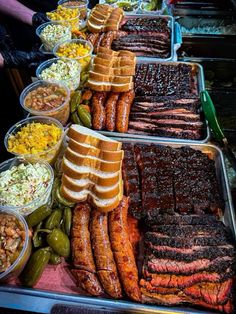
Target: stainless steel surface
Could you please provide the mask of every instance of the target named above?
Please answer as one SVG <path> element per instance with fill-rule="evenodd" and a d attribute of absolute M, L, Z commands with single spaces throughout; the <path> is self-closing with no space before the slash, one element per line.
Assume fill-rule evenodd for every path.
<path fill-rule="evenodd" d="M 184 36 L 187 34 L 192 35 L 203 34 L 207 35 L 211 35 L 211 34 L 217 37 L 219 35 L 223 35 L 227 36 L 236 35 L 236 21 L 235 17 L 229 15 L 227 16 L 212 16 L 214 17 L 208 16 L 182 16 L 176 17 L 176 22 L 177 20 L 181 27 L 183 27 L 182 31 Z M 195 32 L 192 31 L 191 30 L 191 29 L 195 29 Z M 202 32 L 198 33 L 196 31 L 200 31 L 199 30 Z"/>
<path fill-rule="evenodd" d="M 225 163 L 222 151 L 216 146 L 211 144 L 191 144 L 189 145 L 184 142 L 177 143 L 174 141 L 166 142 L 162 141 L 154 142 L 150 140 L 145 140 L 127 139 L 121 137 L 115 139 L 122 142 L 142 143 L 147 144 L 153 143 L 151 144 L 169 146 L 176 148 L 187 145 L 192 148 L 196 150 L 200 150 L 200 151 L 209 155 L 211 159 L 215 161 L 215 165 L 217 178 L 220 185 L 225 206 L 224 210 L 224 214 L 223 221 L 225 225 L 229 226 L 233 234 L 235 241 L 236 239 L 236 218 L 232 200 L 232 198 L 227 175 Z"/>
<path fill-rule="evenodd" d="M 114 137 L 126 138 L 145 139 L 149 139 L 153 141 L 166 141 L 183 142 L 183 141 L 190 144 L 193 143 L 205 143 L 209 141 L 210 137 L 210 130 L 208 126 L 207 122 L 204 118 L 204 134 L 202 139 L 198 140 L 186 140 L 174 138 L 166 137 L 155 136 L 135 134 L 123 133 L 115 132 L 103 131 L 99 132 L 107 136 Z M 139 63 L 161 63 L 168 64 L 177 65 L 180 63 L 188 64 L 196 67 L 197 69 L 197 77 L 196 77 L 198 88 L 198 92 L 199 92 L 205 89 L 205 83 L 203 70 L 202 66 L 196 63 L 194 63 L 188 62 L 190 63 L 182 62 L 166 62 L 152 61 L 148 60 L 145 58 L 140 59 L 136 62 Z"/>
<path fill-rule="evenodd" d="M 137 57 L 137 59 L 152 61 L 162 61 L 160 62 L 166 61 L 170 61 L 174 60 L 175 56 L 175 49 L 174 30 L 175 32 L 174 23 L 174 19 L 172 16 L 162 15 L 158 16 L 146 14 L 139 14 L 131 15 L 133 14 L 128 15 L 128 13 L 124 18 L 124 20 L 128 20 L 138 18 L 147 18 L 151 19 L 156 18 L 156 19 L 161 18 L 165 18 L 168 22 L 168 26 L 170 27 L 171 31 L 171 43 L 170 52 L 170 56 L 171 57 L 162 59 L 160 58 L 156 58 L 155 56 L 151 57 Z"/>
<path fill-rule="evenodd" d="M 174 16 L 179 15 L 197 15 L 201 16 L 212 15 L 219 15 L 219 13 L 222 15 L 226 15 L 226 16 L 230 13 L 236 14 L 232 11 L 236 8 L 236 1 L 234 0 L 225 0 L 223 1 L 218 1 L 218 4 L 215 0 L 214 2 L 210 1 L 183 1 L 172 6 L 172 13 Z"/>
<path fill-rule="evenodd" d="M 211 60 L 229 59 L 234 60 L 236 59 L 236 43 L 235 36 L 213 35 L 183 35 L 183 43 L 180 48 L 178 52 L 179 57 L 192 59 L 199 58 Z"/>
<path fill-rule="evenodd" d="M 78 305 L 86 307 L 96 307 L 104 309 L 114 309 L 119 310 L 123 313 L 137 313 L 162 314 L 214 314 L 212 311 L 205 311 L 195 310 L 191 308 L 164 307 L 160 306 L 145 305 L 138 303 L 127 301 L 117 301 L 106 299 L 79 296 L 79 295 L 64 294 L 39 290 L 6 286 L 0 286 L 0 293 L 1 297 L 0 302 L 1 307 L 44 313 L 50 313 L 50 312 L 54 304 L 59 304 Z"/>
<path fill-rule="evenodd" d="M 0 307 L 2 307 L 46 313 L 50 313 L 51 308 L 56 304 L 67 304 L 93 307 L 108 309 L 114 309 L 122 311 L 126 313 L 175 314 L 179 313 L 184 314 L 214 314 L 210 311 L 205 311 L 195 310 L 191 308 L 179 307 L 167 307 L 141 304 L 129 301 L 118 301 L 107 299 L 88 297 L 76 295 L 59 293 L 26 288 L 2 285 L 0 288 Z M 225 165 L 222 153 L 219 148 L 213 145 L 201 144 L 191 144 L 190 147 L 211 155 L 215 163 L 217 175 L 223 194 L 225 208 L 224 223 L 230 227 L 236 240 L 236 234 L 235 217 L 230 190 L 227 178 Z M 177 143 L 173 141 L 168 143 L 162 141 L 158 142 L 154 142 L 150 140 L 142 140 L 118 138 L 122 142 L 126 142 L 143 143 L 147 144 L 154 143 L 157 145 L 162 145 L 176 147 L 186 146 L 186 142 Z"/>

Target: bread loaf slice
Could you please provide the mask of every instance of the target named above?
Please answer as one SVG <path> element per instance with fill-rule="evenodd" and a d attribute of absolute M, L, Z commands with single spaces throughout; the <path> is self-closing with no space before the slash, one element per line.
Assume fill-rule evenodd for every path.
<path fill-rule="evenodd" d="M 116 151 L 121 149 L 122 145 L 123 144 L 115 140 L 113 140 L 97 132 L 85 127 L 76 124 L 72 124 L 69 129 L 67 135 L 70 138 L 80 143 L 88 144 L 88 145 L 96 147 L 98 149 L 110 151 Z"/>
<path fill-rule="evenodd" d="M 132 89 L 133 89 L 133 82 L 129 83 L 121 84 L 115 83 L 111 83 L 94 81 L 89 79 L 87 83 L 87 87 L 88 87 L 95 91 L 105 91 L 122 92 L 126 92 Z"/>
<path fill-rule="evenodd" d="M 120 170 L 121 170 L 121 161 L 113 162 L 108 162 L 96 157 L 90 157 L 82 155 L 79 154 L 74 152 L 69 148 L 67 148 L 64 155 L 66 159 L 75 164 L 75 165 L 93 168 L 103 172 L 116 172 Z"/>
<path fill-rule="evenodd" d="M 122 197 L 123 193 L 121 190 L 119 194 L 112 198 L 106 199 L 102 199 L 98 198 L 95 194 L 90 191 L 86 190 L 84 190 L 80 192 L 76 192 L 72 191 L 63 185 L 62 184 L 60 192 L 63 197 L 72 202 L 82 202 L 87 200 L 88 202 L 98 210 L 102 212 L 107 212 L 111 211 L 118 206 L 119 203 Z"/>
<path fill-rule="evenodd" d="M 113 198 L 113 197 L 117 196 L 120 192 L 120 185 L 123 183 L 119 182 L 123 180 L 121 180 L 114 185 L 107 187 L 97 185 L 93 182 L 88 179 L 77 180 L 69 177 L 63 174 L 62 179 L 62 185 L 66 187 L 68 189 L 75 192 L 81 192 L 82 190 L 86 190 L 90 191 L 95 194 L 98 198 L 105 199 Z"/>
<path fill-rule="evenodd" d="M 88 80 L 86 84 L 86 87 L 88 87 L 92 90 L 98 92 L 107 92 L 111 91 L 111 83 L 106 82 L 100 83 L 102 82 Z"/>
<path fill-rule="evenodd" d="M 109 75 L 106 75 L 94 72 L 95 71 L 91 71 L 90 70 L 89 75 L 90 80 L 96 81 L 100 83 L 101 82 L 107 82 L 109 85 L 112 81 L 113 76 L 108 74 Z"/>
<path fill-rule="evenodd" d="M 106 27 L 102 24 L 103 25 L 98 25 L 94 23 L 93 23 L 88 20 L 87 23 L 87 27 L 90 32 L 94 33 L 98 33 L 102 32 L 105 28 Z"/>
<path fill-rule="evenodd" d="M 94 64 L 93 67 L 93 72 L 100 73 L 102 75 L 114 75 L 114 71 L 112 67 L 102 65 L 98 64 Z"/>
<path fill-rule="evenodd" d="M 97 64 L 109 67 L 112 67 L 113 61 L 110 57 L 110 59 L 103 59 L 96 56 L 93 61 L 93 65 Z"/>
<path fill-rule="evenodd" d="M 98 149 L 93 146 L 82 143 L 77 142 L 71 138 L 68 143 L 68 148 L 69 148 L 75 152 L 82 155 L 92 157 L 96 157 L 101 159 L 105 161 L 113 161 L 111 162 L 121 161 L 123 158 L 124 154 L 123 150 L 114 151 L 110 151 L 102 150 Z"/>
<path fill-rule="evenodd" d="M 71 162 L 66 158 L 64 157 L 62 161 L 62 170 L 64 174 L 71 178 L 79 180 L 82 179 L 88 179 L 96 184 L 100 186 L 111 186 L 116 184 L 120 179 L 121 175 L 121 171 L 113 172 L 112 173 L 106 172 L 102 172 L 98 170 L 94 169 L 90 167 L 78 166 Z"/>

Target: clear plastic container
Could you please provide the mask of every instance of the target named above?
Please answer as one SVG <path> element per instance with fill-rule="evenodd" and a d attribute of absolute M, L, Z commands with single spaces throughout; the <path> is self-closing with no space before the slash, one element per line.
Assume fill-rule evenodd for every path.
<path fill-rule="evenodd" d="M 70 8 L 78 8 L 79 10 L 80 15 L 79 18 L 79 29 L 83 29 L 86 25 L 86 21 L 88 13 L 88 1 L 78 0 L 61 0 L 58 2 L 58 6 L 59 5 Z"/>
<path fill-rule="evenodd" d="M 151 10 L 145 9 L 145 6 L 151 4 L 151 1 L 149 0 L 144 0 L 146 1 L 141 1 L 140 6 L 140 12 L 143 14 L 150 14 L 159 15 L 163 14 L 163 12 L 165 8 L 165 6 L 164 1 L 161 1 L 159 8 L 160 9 L 155 10 Z"/>
<path fill-rule="evenodd" d="M 4 282 L 11 279 L 17 278 L 23 269 L 27 262 L 30 256 L 32 247 L 30 235 L 29 231 L 28 226 L 24 218 L 16 212 L 12 210 L 8 209 L 1 209 L 0 207 L 0 214 L 12 215 L 13 216 L 20 222 L 20 224 L 25 232 L 25 239 L 23 247 L 20 254 L 19 255 L 12 265 L 5 271 L 1 273 L 0 274 L 0 282 Z"/>
<path fill-rule="evenodd" d="M 71 32 L 71 28 L 70 25 L 62 25 L 61 23 L 55 22 L 48 22 L 39 26 L 36 30 L 36 35 L 40 38 L 42 43 L 45 50 L 49 52 L 52 51 L 56 44 L 57 44 L 66 40 L 70 40 L 72 36 Z M 56 35 L 56 33 L 51 32 L 51 34 L 47 36 L 41 32 L 47 27 L 48 27 L 52 26 L 50 27 L 59 26 L 64 29 L 64 34 L 61 36 Z"/>
<path fill-rule="evenodd" d="M 36 70 L 36 74 L 37 78 L 41 80 L 45 80 L 53 82 L 60 82 L 66 85 L 70 90 L 74 90 L 78 88 L 80 83 L 80 78 L 81 68 L 80 63 L 76 60 L 74 58 L 72 63 L 72 59 L 66 58 L 52 58 L 40 64 Z M 67 74 L 63 73 L 57 71 L 51 70 L 50 71 L 51 78 L 49 77 L 46 78 L 42 77 L 42 72 L 46 69 L 50 68 L 54 65 L 52 64 L 57 64 L 60 60 L 64 61 L 67 65 Z M 75 62 L 77 62 L 77 70 L 73 70 L 75 69 Z M 67 75 L 67 78 L 65 78 L 66 76 Z"/>
<path fill-rule="evenodd" d="M 24 157 L 24 158 L 30 162 L 32 161 L 35 162 L 35 160 L 40 160 L 45 161 L 53 165 L 60 151 L 64 136 L 64 129 L 61 123 L 57 120 L 53 118 L 40 116 L 36 116 L 34 117 L 27 118 L 18 122 L 9 129 L 5 136 L 4 141 L 5 146 L 7 150 L 8 151 L 16 156 Z M 53 124 L 62 130 L 61 131 L 61 136 L 58 142 L 52 147 L 44 151 L 33 154 L 20 154 L 9 151 L 8 146 L 9 136 L 14 135 L 18 132 L 19 132 L 22 127 L 29 124 L 35 122 L 33 123 L 49 124 Z"/>
<path fill-rule="evenodd" d="M 54 47 L 53 51 L 54 55 L 58 57 L 63 57 L 58 55 L 58 50 L 63 47 L 66 46 L 67 46 L 73 43 L 77 44 L 81 44 L 84 47 L 88 48 L 89 50 L 87 54 L 80 56 L 82 55 L 79 55 L 70 59 L 74 59 L 80 62 L 81 68 L 82 72 L 83 71 L 89 68 L 93 50 L 93 46 L 89 41 L 81 39 L 71 39 L 73 40 L 68 40 L 58 44 Z M 70 58 L 69 56 L 65 56 L 65 57 Z"/>
<path fill-rule="evenodd" d="M 32 115 L 37 116 L 45 116 L 54 118 L 61 122 L 64 126 L 67 122 L 69 117 L 70 111 L 70 107 L 69 103 L 70 99 L 70 92 L 68 88 L 63 84 L 58 82 L 58 83 L 39 80 L 31 84 L 25 88 L 22 92 L 20 96 L 20 103 L 23 108 Z M 43 88 L 45 87 L 49 87 L 47 88 L 54 87 L 60 89 L 65 99 L 60 105 L 52 109 L 48 110 L 38 110 L 28 107 L 25 101 L 29 94 L 39 88 Z M 49 97 L 54 95 L 50 93 Z M 45 99 L 44 95 L 42 99 Z M 34 102 L 35 100 L 35 95 L 34 97 Z M 38 93 L 37 96 L 39 96 Z"/>
<path fill-rule="evenodd" d="M 10 159 L 0 164 L 0 173 L 4 171 L 6 171 L 10 169 L 14 166 L 18 166 L 23 163 L 24 164 L 33 164 L 37 163 L 44 166 L 48 171 L 49 173 L 50 178 L 47 186 L 43 194 L 26 204 L 19 206 L 14 206 L 10 204 L 8 205 L 1 205 L 0 203 L 0 211 L 11 210 L 19 215 L 27 216 L 40 207 L 51 204 L 51 194 L 54 177 L 54 173 L 52 167 L 46 162 L 45 161 L 36 159 L 29 161 L 23 157 L 16 157 L 11 159 Z"/>
<path fill-rule="evenodd" d="M 69 19 L 65 19 L 61 18 L 60 20 L 56 20 L 52 19 L 49 17 L 48 18 L 51 22 L 55 22 L 60 24 L 63 25 L 69 25 L 71 26 L 71 30 L 73 33 L 73 30 L 79 29 L 79 21 L 80 17 L 80 13 L 78 10 L 78 15 L 74 17 Z M 68 11 L 69 9 L 71 10 L 78 9 L 76 8 L 69 8 L 67 7 Z M 57 11 L 58 10 L 54 10 L 49 13 L 53 13 Z"/>

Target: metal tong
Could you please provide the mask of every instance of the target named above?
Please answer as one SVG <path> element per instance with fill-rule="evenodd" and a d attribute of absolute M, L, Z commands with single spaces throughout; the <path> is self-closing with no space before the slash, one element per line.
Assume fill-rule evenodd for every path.
<path fill-rule="evenodd" d="M 232 151 L 232 150 L 228 141 L 219 125 L 216 114 L 216 111 L 213 103 L 209 93 L 205 90 L 201 92 L 200 97 L 202 105 L 203 110 L 208 121 L 210 127 L 217 141 L 218 141 L 222 144 L 222 148 L 230 163 L 235 172 L 236 172 L 236 158 Z"/>

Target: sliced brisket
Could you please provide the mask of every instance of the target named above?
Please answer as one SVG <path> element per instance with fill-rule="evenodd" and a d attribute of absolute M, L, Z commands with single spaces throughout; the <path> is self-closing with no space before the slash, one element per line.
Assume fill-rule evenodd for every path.
<path fill-rule="evenodd" d="M 151 272 L 156 273 L 179 274 L 191 274 L 202 271 L 213 272 L 223 272 L 232 265 L 232 257 L 225 256 L 223 257 L 218 257 L 213 260 L 205 259 L 200 259 L 190 262 L 185 262 L 167 259 L 163 259 L 152 257 L 154 256 L 149 256 L 145 261 L 144 268 L 146 268 Z"/>
<path fill-rule="evenodd" d="M 181 289 L 192 286 L 198 283 L 210 282 L 215 283 L 222 282 L 232 277 L 233 273 L 230 268 L 223 273 L 201 271 L 190 275 L 163 274 L 157 273 L 152 273 L 145 269 L 144 270 L 144 276 L 147 280 L 141 279 L 140 284 L 142 286 L 147 286 L 152 285 L 150 286 L 177 288 Z"/>

